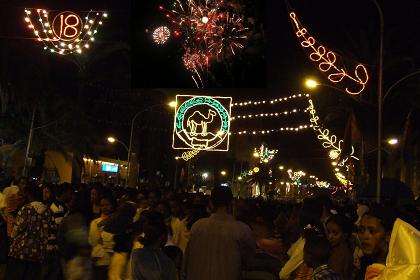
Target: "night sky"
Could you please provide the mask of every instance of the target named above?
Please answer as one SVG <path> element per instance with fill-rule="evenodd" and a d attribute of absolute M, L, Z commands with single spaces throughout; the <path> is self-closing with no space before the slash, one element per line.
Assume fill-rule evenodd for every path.
<path fill-rule="evenodd" d="M 351 62 L 361 62 L 367 65 L 371 78 L 363 100 L 373 103 L 376 90 L 377 54 L 379 42 L 379 22 L 378 13 L 372 1 L 361 0 L 345 1 L 311 1 L 241 0 L 242 5 L 253 5 L 245 10 L 247 15 L 261 24 L 255 32 L 256 37 L 246 46 L 244 51 L 227 64 L 214 65 L 211 72 L 215 79 L 208 79 L 208 89 L 196 89 L 188 71 L 182 66 L 179 41 L 171 40 L 165 46 L 156 46 L 151 39 L 151 33 L 155 27 L 167 24 L 164 15 L 157 9 L 160 4 L 168 5 L 169 1 L 141 0 L 97 1 L 8 1 L 0 0 L 0 44 L 0 48 L 8 57 L 8 68 L 0 79 L 17 83 L 16 74 L 27 68 L 33 73 L 38 65 L 47 64 L 57 87 L 66 84 L 61 90 L 62 94 L 73 95 L 78 88 L 72 81 L 78 77 L 73 64 L 62 58 L 46 53 L 39 44 L 31 39 L 31 34 L 24 25 L 24 7 L 38 7 L 61 10 L 109 10 L 109 20 L 102 26 L 96 42 L 87 54 L 116 43 L 127 45 L 128 54 L 120 52 L 95 68 L 104 78 L 96 83 L 109 90 L 120 91 L 122 96 L 110 102 L 104 102 L 102 109 L 91 115 L 96 119 L 99 133 L 119 132 L 127 138 L 127 124 L 135 113 L 147 102 L 147 92 L 157 97 L 153 99 L 165 98 L 181 93 L 233 96 L 235 102 L 254 100 L 267 100 L 307 92 L 302 85 L 304 78 L 308 76 L 318 77 L 324 84 L 328 82 L 308 58 L 308 54 L 300 47 L 288 15 L 291 10 L 295 11 L 300 20 L 314 37 L 328 48 L 341 54 Z M 384 38 L 385 54 L 384 83 L 385 89 L 401 77 L 420 68 L 420 38 L 419 23 L 420 2 L 413 0 L 398 1 L 378 1 L 383 9 L 385 23 Z M 227 156 L 245 160 L 252 150 L 263 142 L 280 151 L 276 157 L 279 163 L 286 162 L 316 175 L 334 180 L 326 152 L 322 148 L 313 131 L 308 129 L 302 132 L 284 133 L 261 137 L 249 136 L 245 137 L 233 136 L 231 140 L 231 153 L 213 153 L 213 157 L 220 158 Z M 396 112 L 385 116 L 388 128 L 399 134 L 411 98 L 415 98 L 412 85 L 403 84 L 397 89 L 399 98 L 390 97 L 385 104 L 385 110 Z M 326 117 L 325 122 L 340 137 L 344 136 L 345 119 L 330 119 L 330 108 L 345 102 L 349 98 L 328 88 L 321 88 L 314 95 L 314 102 L 319 105 L 319 115 Z M 308 116 L 302 113 L 295 116 L 259 121 L 233 123 L 233 131 L 248 129 L 269 129 L 308 122 Z M 294 108 L 304 109 L 308 104 L 303 98 L 277 107 L 269 106 L 242 108 L 234 108 L 233 114 L 242 114 L 288 110 Z M 137 94 L 138 109 L 124 110 L 128 99 L 123 96 L 130 88 L 143 94 Z M 103 115 L 106 110 L 120 114 L 122 126 L 105 122 L 112 117 Z M 366 125 L 375 121 L 371 114 L 366 116 Z M 85 98 L 96 101 L 93 94 Z M 169 138 L 172 123 L 169 123 L 168 134 Z M 102 94 L 96 86 L 95 94 Z"/>

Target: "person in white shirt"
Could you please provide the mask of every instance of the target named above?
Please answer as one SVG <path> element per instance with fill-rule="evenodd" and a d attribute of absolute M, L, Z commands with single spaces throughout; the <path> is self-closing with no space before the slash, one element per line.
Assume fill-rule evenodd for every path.
<path fill-rule="evenodd" d="M 109 249 L 103 237 L 103 226 L 98 226 L 101 222 L 108 218 L 109 215 L 115 211 L 116 203 L 115 199 L 110 195 L 108 196 L 104 195 L 100 200 L 101 216 L 90 223 L 89 236 L 89 242 L 92 247 L 92 251 L 91 256 L 93 260 L 94 264 L 94 279 L 107 279 L 108 269 L 110 263 L 113 250 L 113 243 Z"/>

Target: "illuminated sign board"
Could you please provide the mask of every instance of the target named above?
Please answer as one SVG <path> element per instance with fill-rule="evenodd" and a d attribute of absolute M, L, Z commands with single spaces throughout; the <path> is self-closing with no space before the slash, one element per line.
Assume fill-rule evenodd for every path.
<path fill-rule="evenodd" d="M 117 173 L 118 171 L 118 165 L 114 164 L 106 163 L 102 163 L 102 169 L 100 169 L 104 172 L 106 172 Z"/>
<path fill-rule="evenodd" d="M 173 143 L 172 147 L 175 149 L 201 150 L 212 151 L 228 151 L 229 147 L 230 117 L 231 97 L 198 96 L 192 95 L 176 95 L 176 102 L 177 106 L 175 109 L 173 137 Z"/>

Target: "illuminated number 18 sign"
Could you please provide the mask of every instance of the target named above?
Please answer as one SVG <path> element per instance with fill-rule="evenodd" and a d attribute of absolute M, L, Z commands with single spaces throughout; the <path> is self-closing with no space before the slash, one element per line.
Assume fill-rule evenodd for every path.
<path fill-rule="evenodd" d="M 37 40 L 44 43 L 44 49 L 48 50 L 53 53 L 57 53 L 63 55 L 74 53 L 82 53 L 83 49 L 87 49 L 90 47 L 90 43 L 94 41 L 99 26 L 103 24 L 103 20 L 109 16 L 106 12 L 92 11 L 86 13 L 82 16 L 74 12 L 69 11 L 59 12 L 49 11 L 41 9 L 25 9 L 25 21 L 28 25 L 28 28 L 31 29 L 37 38 Z"/>
<path fill-rule="evenodd" d="M 79 35 L 82 31 L 82 21 L 78 15 L 71 12 L 62 12 L 54 18 L 53 23 L 52 29 L 55 36 L 61 40 L 70 41 Z"/>

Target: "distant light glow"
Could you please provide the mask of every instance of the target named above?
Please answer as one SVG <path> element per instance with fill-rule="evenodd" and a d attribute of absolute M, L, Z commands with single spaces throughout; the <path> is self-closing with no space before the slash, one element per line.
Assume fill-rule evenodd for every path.
<path fill-rule="evenodd" d="M 399 143 L 399 140 L 395 138 L 392 138 L 387 141 L 389 143 L 387 144 L 394 145 L 395 145 Z"/>

